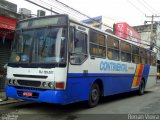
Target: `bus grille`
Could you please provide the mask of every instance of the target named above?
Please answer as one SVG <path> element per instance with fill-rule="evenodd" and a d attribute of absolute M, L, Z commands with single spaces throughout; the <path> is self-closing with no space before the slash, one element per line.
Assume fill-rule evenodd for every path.
<path fill-rule="evenodd" d="M 34 87 L 40 87 L 41 83 L 40 81 L 35 81 L 21 80 L 17 80 L 18 84 L 20 85 Z"/>
<path fill-rule="evenodd" d="M 39 93 L 33 92 L 32 96 L 28 97 L 29 98 L 35 98 L 35 99 L 39 97 Z M 20 97 L 26 97 L 24 96 L 23 95 L 23 91 L 17 91 L 17 95 Z"/>
<path fill-rule="evenodd" d="M 46 89 L 36 88 L 31 87 L 27 87 L 15 86 L 16 90 L 17 89 L 29 90 L 40 91 L 46 91 Z"/>

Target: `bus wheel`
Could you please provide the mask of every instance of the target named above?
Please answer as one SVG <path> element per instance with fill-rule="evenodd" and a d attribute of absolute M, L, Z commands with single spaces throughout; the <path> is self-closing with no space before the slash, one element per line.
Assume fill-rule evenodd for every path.
<path fill-rule="evenodd" d="M 90 91 L 88 103 L 88 107 L 93 108 L 91 107 L 95 107 L 98 103 L 100 98 L 100 89 L 98 84 L 96 83 L 95 82 L 92 86 Z"/>
<path fill-rule="evenodd" d="M 141 80 L 141 82 L 139 88 L 139 92 L 138 90 L 139 95 L 143 95 L 144 93 L 145 88 L 145 84 L 144 80 Z"/>

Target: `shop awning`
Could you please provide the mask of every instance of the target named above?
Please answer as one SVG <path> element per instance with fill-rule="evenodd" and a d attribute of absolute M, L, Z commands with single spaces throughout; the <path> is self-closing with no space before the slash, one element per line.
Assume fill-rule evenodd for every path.
<path fill-rule="evenodd" d="M 16 22 L 17 20 L 10 18 L 2 16 L 0 16 L 0 30 L 2 28 L 11 30 L 15 30 L 16 24 Z"/>
<path fill-rule="evenodd" d="M 0 37 L 4 37 L 4 34 L 6 38 L 12 39 L 13 37 L 13 32 L 15 31 L 16 23 L 17 20 L 3 16 L 0 16 Z"/>

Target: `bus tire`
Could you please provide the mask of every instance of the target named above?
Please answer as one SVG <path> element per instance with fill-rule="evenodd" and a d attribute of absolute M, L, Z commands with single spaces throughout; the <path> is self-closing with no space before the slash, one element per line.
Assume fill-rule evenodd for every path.
<path fill-rule="evenodd" d="M 138 92 L 139 95 L 143 95 L 145 90 L 145 84 L 144 80 L 141 80 Z"/>
<path fill-rule="evenodd" d="M 96 83 L 94 83 L 91 88 L 89 95 L 88 106 L 90 108 L 94 107 L 98 104 L 100 97 L 100 89 L 98 84 Z"/>

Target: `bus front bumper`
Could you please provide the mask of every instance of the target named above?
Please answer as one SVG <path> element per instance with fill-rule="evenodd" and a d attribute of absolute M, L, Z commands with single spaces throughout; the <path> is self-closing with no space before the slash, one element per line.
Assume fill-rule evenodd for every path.
<path fill-rule="evenodd" d="M 22 89 L 18 89 L 12 86 L 6 86 L 6 96 L 8 97 L 20 99 L 32 101 L 43 102 L 49 103 L 60 104 L 67 104 L 67 96 L 65 90 L 34 90 Z M 32 93 L 32 96 L 27 97 L 22 93 L 26 92 L 25 93 L 29 92 L 27 93 Z"/>

